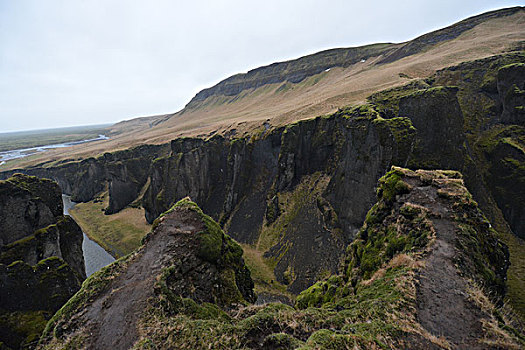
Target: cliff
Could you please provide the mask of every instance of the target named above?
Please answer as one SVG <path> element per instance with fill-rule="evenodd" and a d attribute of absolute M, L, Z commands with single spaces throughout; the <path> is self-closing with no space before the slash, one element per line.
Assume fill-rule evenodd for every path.
<path fill-rule="evenodd" d="M 69 348 L 110 348 L 120 349 L 181 348 L 202 349 L 217 348 L 240 349 L 339 349 L 347 348 L 438 349 L 460 348 L 479 349 L 513 349 L 525 345 L 525 339 L 519 324 L 503 305 L 504 283 L 508 264 L 508 251 L 465 187 L 461 175 L 453 171 L 429 171 L 394 168 L 379 180 L 376 203 L 368 213 L 355 241 L 348 246 L 339 274 L 328 276 L 300 294 L 294 307 L 278 303 L 248 305 L 245 301 L 253 301 L 252 284 L 241 257 L 243 251 L 207 216 L 192 202 L 185 198 L 156 220 L 155 229 L 146 237 L 144 247 L 90 277 L 81 290 L 49 321 L 40 343 L 40 349 Z"/>
<path fill-rule="evenodd" d="M 16 175 L 0 183 L 0 342 L 5 347 L 16 349 L 20 347 L 33 347 L 48 319 L 55 312 L 80 288 L 82 281 L 86 278 L 82 248 L 83 232 L 69 216 L 63 216 L 61 191 L 57 184 L 49 180 L 20 174 Z"/>
<path fill-rule="evenodd" d="M 82 347 L 102 349 L 129 349 L 141 337 L 150 317 L 154 317 L 159 312 L 173 315 L 177 314 L 221 320 L 228 317 L 226 311 L 232 312 L 248 302 L 254 302 L 253 283 L 248 269 L 244 264 L 241 247 L 221 230 L 218 224 L 202 212 L 196 204 L 185 197 L 156 220 L 153 230 L 144 238 L 144 245 L 135 252 L 92 275 L 84 284 L 82 288 L 49 322 L 43 334 L 40 348 Z"/>

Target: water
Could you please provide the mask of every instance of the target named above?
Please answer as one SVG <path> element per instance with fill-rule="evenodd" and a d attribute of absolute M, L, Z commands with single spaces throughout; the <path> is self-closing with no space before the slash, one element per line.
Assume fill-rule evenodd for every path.
<path fill-rule="evenodd" d="M 82 247 L 85 264 L 86 275 L 89 276 L 103 267 L 108 265 L 116 260 L 99 245 L 88 237 L 84 232 L 83 235 L 83 242 Z M 63 194 L 62 196 L 64 207 L 64 215 L 69 215 L 69 210 L 73 208 L 77 204 L 71 201 L 70 196 Z"/>
<path fill-rule="evenodd" d="M 48 145 L 36 147 L 28 148 L 5 151 L 0 152 L 0 166 L 6 163 L 7 161 L 20 158 L 26 157 L 40 152 L 44 152 L 49 149 L 63 148 L 94 141 L 105 140 L 110 139 L 104 135 L 100 135 L 96 138 L 88 139 L 79 141 L 69 142 L 57 144 Z"/>

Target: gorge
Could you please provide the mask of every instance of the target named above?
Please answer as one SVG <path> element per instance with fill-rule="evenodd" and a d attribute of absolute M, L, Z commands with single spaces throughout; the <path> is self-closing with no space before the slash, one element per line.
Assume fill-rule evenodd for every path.
<path fill-rule="evenodd" d="M 236 75 L 198 93 L 181 111 L 173 114 L 140 118 L 116 124 L 108 129 L 109 140 L 29 160 L 19 168 L 5 168 L 0 174 L 4 184 L 42 181 L 53 188 L 53 204 L 47 203 L 45 195 L 35 195 L 27 200 L 39 204 L 42 198 L 57 218 L 68 213 L 76 201 L 94 216 L 87 223 L 104 232 L 97 218 L 120 223 L 112 239 L 96 237 L 101 246 L 84 236 L 83 255 L 79 249 L 80 228 L 67 216 L 56 220 L 76 226 L 74 249 L 79 258 L 68 263 L 77 272 L 81 255 L 86 267 L 60 303 L 41 311 L 39 349 L 73 348 L 209 348 L 291 349 L 344 348 L 514 349 L 525 346 L 525 240 L 525 9 L 518 7 L 484 13 L 405 43 L 330 50 Z M 7 246 L 54 222 L 47 221 L 38 226 L 21 224 L 0 230 L 0 244 Z M 133 234 L 123 224 L 139 215 L 148 222 Z M 16 259 L 6 260 L 1 269 L 12 269 Z M 37 272 L 40 259 L 25 264 Z M 114 260 L 102 247 L 120 259 Z"/>

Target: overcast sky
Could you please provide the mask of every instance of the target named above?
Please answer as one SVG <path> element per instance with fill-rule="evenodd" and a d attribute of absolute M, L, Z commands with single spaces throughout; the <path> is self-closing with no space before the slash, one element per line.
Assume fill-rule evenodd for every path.
<path fill-rule="evenodd" d="M 499 8 L 521 5 L 521 1 L 476 0 L 346 1 L 275 0 L 257 1 L 149 1 L 39 0 L 0 0 L 0 132 L 92 124 L 111 123 L 140 116 L 178 112 L 200 89 L 211 86 L 230 75 L 275 62 L 295 58 L 329 48 L 357 46 L 377 42 L 402 42 L 476 14 Z"/>

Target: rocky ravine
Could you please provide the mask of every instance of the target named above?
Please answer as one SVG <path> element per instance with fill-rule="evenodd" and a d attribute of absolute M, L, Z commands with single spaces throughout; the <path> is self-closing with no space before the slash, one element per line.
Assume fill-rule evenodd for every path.
<path fill-rule="evenodd" d="M 34 346 L 47 321 L 80 287 L 86 276 L 82 251 L 82 241 L 83 237 L 80 227 L 68 216 L 63 216 L 62 200 L 60 188 L 53 181 L 20 174 L 16 175 L 4 181 L 0 182 L 0 347 L 16 349 L 20 347 Z"/>
<path fill-rule="evenodd" d="M 144 146 L 81 161 L 37 167 L 22 171 L 55 179 L 74 200 L 87 201 L 108 186 L 110 202 L 106 213 L 112 213 L 141 198 L 149 223 L 178 200 L 188 195 L 238 241 L 254 246 L 275 263 L 274 273 L 277 280 L 288 285 L 288 290 L 297 293 L 310 285 L 326 271 L 335 272 L 343 253 L 341 248 L 352 241 L 374 200 L 374 188 L 377 180 L 393 165 L 406 166 L 413 169 L 454 169 L 463 172 L 467 186 L 488 217 L 502 229 L 523 237 L 522 202 L 525 186 L 523 180 L 524 144 L 523 95 L 524 56 L 522 52 L 513 52 L 441 70 L 431 78 L 414 82 L 402 87 L 381 92 L 370 97 L 368 105 L 343 109 L 334 114 L 295 123 L 283 128 L 265 130 L 249 138 L 233 139 L 216 136 L 207 139 L 183 138 L 163 146 Z"/>
<path fill-rule="evenodd" d="M 79 348 L 149 349 L 154 348 L 201 349 L 217 348 L 238 349 L 372 349 L 383 348 L 406 349 L 513 349 L 525 345 L 525 337 L 511 313 L 503 308 L 504 282 L 508 265 L 508 252 L 466 189 L 460 174 L 452 171 L 416 171 L 394 168 L 378 181 L 378 201 L 370 211 L 354 242 L 348 246 L 340 273 L 320 281 L 300 294 L 294 307 L 276 303 L 254 306 L 247 303 L 254 300 L 251 279 L 242 260 L 242 249 L 190 200 L 184 199 L 159 218 L 141 249 L 90 277 L 81 290 L 49 322 L 40 343 L 40 349 Z"/>

